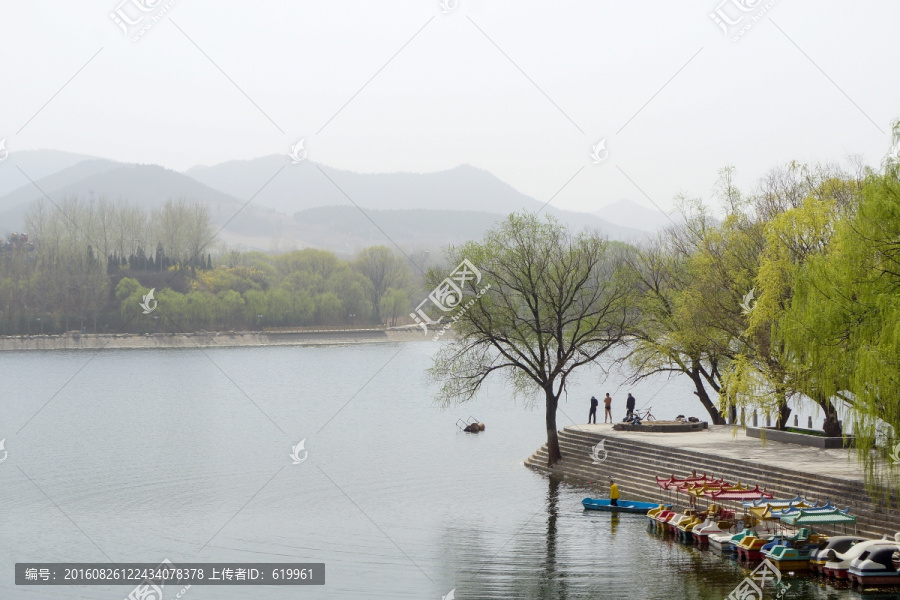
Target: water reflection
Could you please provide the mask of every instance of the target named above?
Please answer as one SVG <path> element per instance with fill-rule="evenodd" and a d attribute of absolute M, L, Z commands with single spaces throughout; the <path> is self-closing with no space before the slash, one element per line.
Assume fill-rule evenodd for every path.
<path fill-rule="evenodd" d="M 678 543 L 673 536 L 647 532 L 645 516 L 582 510 L 580 500 L 589 492 L 554 478 L 542 480 L 546 504 L 534 512 L 516 512 L 506 535 L 490 528 L 463 536 L 458 528 L 446 538 L 447 548 L 442 554 L 448 561 L 447 570 L 456 569 L 452 579 L 466 583 L 457 586 L 457 597 L 478 598 L 489 600 L 512 598 L 535 600 L 669 600 L 673 599 L 720 600 L 728 596 L 749 571 L 735 561 L 687 543 Z M 790 600 L 835 600 L 849 598 L 899 598 L 895 595 L 863 595 L 847 590 L 839 590 L 808 578 L 791 578 Z M 765 599 L 775 596 L 768 590 Z"/>
<path fill-rule="evenodd" d="M 557 572 L 557 544 L 560 491 L 561 481 L 554 477 L 548 477 L 546 540 L 544 567 L 538 598 L 567 598 L 564 574 Z"/>

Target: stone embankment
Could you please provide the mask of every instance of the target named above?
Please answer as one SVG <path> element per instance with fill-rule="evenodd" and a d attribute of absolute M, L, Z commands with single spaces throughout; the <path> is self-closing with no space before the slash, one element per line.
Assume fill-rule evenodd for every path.
<path fill-rule="evenodd" d="M 694 470 L 734 482 L 748 483 L 775 493 L 775 498 L 790 498 L 798 494 L 822 501 L 829 500 L 843 509 L 849 507 L 858 518 L 857 528 L 860 534 L 875 537 L 900 531 L 900 508 L 896 503 L 888 507 L 873 501 L 865 489 L 862 468 L 847 450 L 813 448 L 750 438 L 728 426 L 712 426 L 707 430 L 682 433 L 652 433 L 613 431 L 610 425 L 576 425 L 558 432 L 563 459 L 552 469 L 548 469 L 546 444 L 526 460 L 526 465 L 541 472 L 552 473 L 596 486 L 594 497 L 608 497 L 608 479 L 615 478 L 624 499 L 673 502 L 683 507 L 687 502 L 685 495 L 662 493 L 654 477 L 687 476 Z M 604 445 L 595 454 L 593 450 L 602 440 Z M 595 465 L 594 455 L 601 461 Z M 830 534 L 830 525 L 823 530 Z"/>
<path fill-rule="evenodd" d="M 4 336 L 0 337 L 0 351 L 47 350 L 77 350 L 171 348 L 277 346 L 304 346 L 359 343 L 384 343 L 427 340 L 421 329 L 393 330 L 377 329 L 336 329 L 272 332 L 209 332 L 187 333 L 119 334 L 84 334 Z"/>

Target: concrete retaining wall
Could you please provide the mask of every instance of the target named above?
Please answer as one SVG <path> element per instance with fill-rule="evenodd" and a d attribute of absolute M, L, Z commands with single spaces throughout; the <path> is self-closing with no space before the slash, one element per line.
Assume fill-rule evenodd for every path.
<path fill-rule="evenodd" d="M 773 428 L 762 428 L 746 427 L 746 436 L 754 438 L 761 439 L 764 433 L 766 439 L 773 441 L 796 444 L 828 449 L 851 447 L 855 441 L 855 437 L 827 437 L 814 435 L 810 435 L 778 430 Z"/>

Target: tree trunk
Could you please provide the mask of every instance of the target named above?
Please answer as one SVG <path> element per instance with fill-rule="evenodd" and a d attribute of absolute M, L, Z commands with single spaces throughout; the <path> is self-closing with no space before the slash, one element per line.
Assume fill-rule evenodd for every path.
<path fill-rule="evenodd" d="M 703 406 L 707 411 L 713 424 L 724 424 L 723 419 L 715 404 L 710 398 L 703 383 L 702 376 L 695 367 L 689 375 L 695 384 L 695 389 L 694 394 L 697 395 Z"/>
<path fill-rule="evenodd" d="M 777 425 L 777 429 L 782 430 L 786 428 L 788 424 L 788 420 L 793 410 L 788 406 L 786 401 L 782 399 L 779 404 L 779 413 Z"/>
<path fill-rule="evenodd" d="M 554 395 L 552 383 L 545 388 L 546 404 L 546 419 L 548 456 L 548 466 L 552 468 L 562 457 L 559 444 L 556 417 L 558 402 L 558 396 Z"/>
<path fill-rule="evenodd" d="M 825 412 L 825 416 L 823 429 L 827 437 L 842 437 L 842 424 L 837 417 L 837 412 L 834 406 L 828 398 L 816 399 Z"/>

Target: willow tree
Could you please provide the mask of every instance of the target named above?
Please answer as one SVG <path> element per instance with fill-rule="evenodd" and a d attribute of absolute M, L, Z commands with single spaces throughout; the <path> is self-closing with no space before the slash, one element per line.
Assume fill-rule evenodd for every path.
<path fill-rule="evenodd" d="M 759 193 L 742 200 L 736 192 L 729 195 L 728 213 L 721 225 L 709 231 L 691 258 L 692 280 L 687 292 L 693 296 L 687 306 L 707 328 L 720 334 L 710 340 L 714 344 L 728 343 L 717 348 L 717 354 L 726 359 L 721 369 L 720 399 L 724 404 L 760 407 L 766 414 L 777 414 L 777 427 L 784 428 L 791 413 L 789 399 L 806 395 L 816 401 L 830 417 L 828 422 L 838 428 L 831 396 L 812 385 L 813 381 L 800 372 L 805 365 L 786 346 L 784 341 L 773 337 L 773 331 L 791 301 L 796 273 L 810 258 L 824 252 L 833 233 L 835 218 L 854 203 L 859 184 L 831 166 L 809 167 L 793 164 L 784 169 L 777 169 L 762 181 Z"/>
<path fill-rule="evenodd" d="M 744 302 L 741 311 L 745 328 L 739 335 L 743 345 L 725 376 L 727 392 L 738 401 L 762 408 L 766 413 L 777 412 L 779 428 L 785 427 L 791 411 L 787 400 L 806 396 L 818 404 L 826 415 L 825 430 L 829 435 L 838 436 L 842 433 L 835 405 L 841 401 L 837 393 L 841 388 L 834 378 L 826 382 L 826 373 L 835 373 L 822 364 L 825 354 L 819 351 L 827 346 L 823 330 L 816 322 L 817 315 L 813 312 L 798 320 L 796 311 L 791 309 L 794 295 L 805 291 L 798 276 L 825 256 L 840 218 L 853 210 L 858 198 L 860 181 L 831 166 L 810 167 L 793 163 L 784 169 L 778 169 L 763 180 L 760 192 L 752 201 L 754 219 L 763 235 L 757 273 L 746 289 L 754 291 L 756 301 Z M 803 349 L 785 339 L 784 335 L 787 330 L 805 340 Z M 829 365 L 841 357 L 832 355 L 826 359 Z"/>
<path fill-rule="evenodd" d="M 748 316 L 747 335 L 763 340 L 773 361 L 781 368 L 778 379 L 772 383 L 781 392 L 788 390 L 807 396 L 819 405 L 825 413 L 825 432 L 832 437 L 842 435 L 833 398 L 844 388 L 842 382 L 844 368 L 830 368 L 844 362 L 842 354 L 833 352 L 832 331 L 820 324 L 822 314 L 810 304 L 810 280 L 803 275 L 819 270 L 819 266 L 827 257 L 828 248 L 841 214 L 839 205 L 834 199 L 825 197 L 821 199 L 810 196 L 800 205 L 776 216 L 766 226 L 766 243 L 757 280 L 758 301 Z"/>
<path fill-rule="evenodd" d="M 836 222 L 834 235 L 826 251 L 806 264 L 797 276 L 797 292 L 776 331 L 807 371 L 809 383 L 827 395 L 844 402 L 857 439 L 856 446 L 860 459 L 868 468 L 871 484 L 876 465 L 872 448 L 878 445 L 883 455 L 896 450 L 897 435 L 900 430 L 900 343 L 900 169 L 889 165 L 884 174 L 871 176 L 862 188 L 858 207 Z"/>
<path fill-rule="evenodd" d="M 857 450 L 868 459 L 865 449 L 873 446 L 880 432 L 892 438 L 891 444 L 881 446 L 885 453 L 893 451 L 893 467 L 898 467 L 897 455 L 899 446 L 895 446 L 900 428 L 900 316 L 900 166 L 892 165 L 883 176 L 872 179 L 864 189 L 860 209 L 843 231 L 842 255 L 835 265 L 844 275 L 854 278 L 852 293 L 842 301 L 845 305 L 852 304 L 854 309 L 846 312 L 848 347 L 854 360 L 854 367 L 850 375 L 850 391 L 855 399 L 851 413 L 855 421 L 854 430 L 858 438 Z"/>
<path fill-rule="evenodd" d="M 681 319 L 687 323 L 696 323 L 698 341 L 709 355 L 718 357 L 715 372 L 720 411 L 728 411 L 733 423 L 736 419 L 736 407 L 742 403 L 741 395 L 735 393 L 734 371 L 748 356 L 754 365 L 760 364 L 757 349 L 743 334 L 745 326 L 741 305 L 741 299 L 756 273 L 761 242 L 760 225 L 748 214 L 736 211 L 729 213 L 720 225 L 707 231 L 698 248 L 688 261 L 689 284 L 683 292 L 680 302 Z"/>
<path fill-rule="evenodd" d="M 508 378 L 516 393 L 543 395 L 545 403 L 545 419 L 550 467 L 561 459 L 556 420 L 558 402 L 573 371 L 595 361 L 621 341 L 632 320 L 634 286 L 623 261 L 629 247 L 606 241 L 599 233 L 585 232 L 574 234 L 550 217 L 543 220 L 528 212 L 511 215 L 482 240 L 447 249 L 452 265 L 466 260 L 477 270 L 479 277 L 469 277 L 452 315 L 454 336 L 437 354 L 429 375 L 441 383 L 440 398 L 444 403 L 469 401 L 493 373 Z M 432 272 L 430 280 L 446 291 L 448 278 L 439 283 L 440 275 Z"/>
<path fill-rule="evenodd" d="M 707 387 L 717 394 L 721 388 L 720 374 L 723 358 L 717 349 L 727 346 L 727 337 L 722 340 L 722 332 L 709 324 L 705 319 L 699 321 L 691 308 L 693 300 L 690 291 L 694 279 L 688 267 L 691 258 L 713 223 L 700 204 L 694 212 L 683 211 L 685 218 L 684 223 L 659 233 L 655 239 L 644 244 L 627 258 L 639 293 L 636 306 L 640 315 L 635 321 L 625 344 L 627 351 L 619 360 L 630 370 L 629 381 L 634 382 L 660 374 L 672 375 L 681 373 L 689 377 L 695 386 L 694 392 L 709 415 L 713 424 L 724 424 L 724 418 Z"/>

